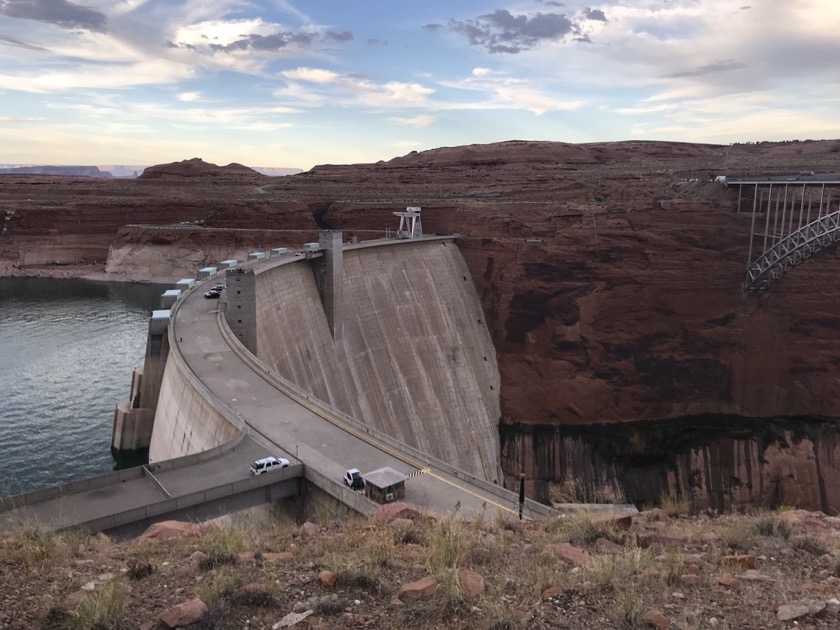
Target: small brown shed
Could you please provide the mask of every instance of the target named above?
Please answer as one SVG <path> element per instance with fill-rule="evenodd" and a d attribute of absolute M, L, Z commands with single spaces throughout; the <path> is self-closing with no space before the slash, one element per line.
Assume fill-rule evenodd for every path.
<path fill-rule="evenodd" d="M 386 503 L 399 500 L 405 498 L 405 482 L 407 476 L 387 466 L 362 475 L 365 481 L 365 495 L 375 501 L 381 503 Z"/>

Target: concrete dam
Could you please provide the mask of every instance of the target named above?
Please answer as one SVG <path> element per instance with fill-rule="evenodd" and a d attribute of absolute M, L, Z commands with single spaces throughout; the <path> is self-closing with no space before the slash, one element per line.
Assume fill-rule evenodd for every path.
<path fill-rule="evenodd" d="M 319 401 L 404 444 L 491 484 L 502 482 L 498 428 L 500 379 L 494 350 L 475 287 L 453 236 L 341 244 L 341 233 L 323 233 L 320 250 L 268 258 L 226 272 L 226 290 L 219 302 L 197 303 L 206 311 L 221 310 L 232 333 L 264 366 Z M 228 443 L 246 428 L 244 421 L 234 413 L 222 412 L 215 396 L 185 366 L 191 352 L 212 363 L 217 377 L 225 376 L 225 358 L 199 343 L 192 351 L 165 351 L 165 369 L 139 376 L 139 391 L 146 392 L 160 382 L 149 449 L 150 464 L 203 451 Z M 197 331 L 177 318 L 167 339 L 184 342 Z M 153 397 L 142 394 L 143 404 L 133 412 L 150 419 Z M 328 457 L 349 467 L 368 465 L 331 452 Z M 286 422 L 278 408 L 275 423 Z M 140 436 L 149 429 L 135 428 L 133 433 Z M 280 445 L 294 456 L 296 447 Z M 168 344 L 164 334 L 158 347 Z"/>

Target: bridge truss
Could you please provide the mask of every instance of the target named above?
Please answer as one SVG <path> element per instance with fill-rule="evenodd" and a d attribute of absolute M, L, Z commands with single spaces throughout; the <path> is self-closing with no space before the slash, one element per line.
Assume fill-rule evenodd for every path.
<path fill-rule="evenodd" d="M 742 195 L 752 193 L 752 218 L 744 291 L 766 291 L 774 281 L 796 266 L 821 250 L 840 240 L 840 195 L 834 194 L 840 182 L 836 177 L 805 177 L 805 181 L 793 181 L 801 178 L 761 178 L 726 181 L 728 186 L 735 184 L 739 186 L 739 212 L 742 204 Z"/>

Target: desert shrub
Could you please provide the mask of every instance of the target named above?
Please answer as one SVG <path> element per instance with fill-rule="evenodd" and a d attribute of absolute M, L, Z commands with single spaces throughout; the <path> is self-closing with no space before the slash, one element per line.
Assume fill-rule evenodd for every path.
<path fill-rule="evenodd" d="M 127 592 L 124 586 L 119 581 L 111 581 L 84 598 L 79 604 L 72 619 L 71 626 L 74 630 L 117 630 L 124 627 L 122 617 Z"/>
<path fill-rule="evenodd" d="M 421 529 L 412 521 L 407 523 L 397 525 L 392 529 L 394 542 L 398 544 L 413 544 L 422 545 L 426 544 L 426 536 L 423 530 Z"/>
<path fill-rule="evenodd" d="M 755 524 L 755 530 L 757 534 L 767 537 L 780 537 L 786 540 L 791 536 L 792 532 L 790 524 L 786 521 L 781 519 L 775 514 L 762 514 L 757 517 Z"/>
<path fill-rule="evenodd" d="M 466 534 L 464 530 L 464 524 L 460 521 L 449 519 L 445 519 L 438 522 L 432 530 L 429 543 L 430 553 L 428 562 L 430 573 L 435 576 L 447 569 L 454 569 L 458 567 L 458 563 L 466 544 Z"/>
<path fill-rule="evenodd" d="M 341 600 L 322 599 L 324 600 L 319 600 L 314 609 L 316 615 L 323 617 L 336 617 L 342 614 L 348 605 L 348 602 Z"/>
<path fill-rule="evenodd" d="M 437 598 L 444 608 L 444 612 L 451 613 L 458 609 L 464 602 L 462 596 L 456 567 L 439 570 L 436 575 L 438 582 L 438 587 L 436 593 Z"/>
<path fill-rule="evenodd" d="M 231 553 L 229 553 L 217 550 L 212 550 L 199 560 L 198 565 L 199 569 L 206 571 L 211 570 L 226 565 L 237 563 L 237 557 Z"/>
<path fill-rule="evenodd" d="M 203 552 L 208 555 L 214 554 L 219 555 L 231 555 L 235 556 L 245 548 L 245 535 L 242 529 L 235 527 L 209 527 L 203 531 L 198 543 L 199 549 Z"/>
<path fill-rule="evenodd" d="M 201 621 L 196 626 L 197 630 L 227 630 L 228 626 L 228 618 L 230 611 L 230 604 L 228 600 L 224 598 L 220 598 L 209 602 L 207 612 Z"/>
<path fill-rule="evenodd" d="M 42 564 L 54 559 L 57 554 L 59 545 L 56 534 L 52 531 L 39 526 L 29 528 L 25 528 L 19 533 L 18 538 L 20 545 L 20 550 L 24 561 L 30 564 Z"/>
<path fill-rule="evenodd" d="M 659 503 L 662 509 L 666 511 L 668 515 L 674 517 L 681 516 L 685 516 L 689 514 L 691 510 L 691 504 L 689 499 L 681 494 L 663 493 L 659 498 Z"/>
<path fill-rule="evenodd" d="M 235 592 L 231 599 L 232 603 L 240 606 L 263 607 L 269 607 L 275 604 L 274 598 L 267 588 L 261 588 L 259 589 L 241 589 Z"/>
<path fill-rule="evenodd" d="M 552 503 L 566 504 L 607 503 L 626 503 L 622 489 L 615 483 L 611 487 L 591 488 L 578 479 L 560 484 L 551 484 L 549 488 L 549 497 Z"/>
<path fill-rule="evenodd" d="M 139 580 L 149 576 L 153 573 L 154 569 L 152 564 L 136 558 L 129 558 L 127 565 L 127 576 L 132 580 Z"/>
<path fill-rule="evenodd" d="M 685 560 L 681 552 L 670 549 L 666 551 L 665 556 L 661 565 L 662 569 L 662 576 L 665 582 L 669 584 L 675 584 L 680 582 L 685 569 Z"/>
<path fill-rule="evenodd" d="M 645 603 L 632 582 L 628 582 L 619 586 L 616 595 L 617 602 L 623 615 L 625 626 L 632 628 L 639 627 L 642 615 L 645 609 Z"/>
<path fill-rule="evenodd" d="M 318 504 L 315 508 L 315 517 L 317 524 L 324 526 L 328 525 L 332 521 L 334 516 L 333 512 L 329 506 L 324 504 Z"/>
<path fill-rule="evenodd" d="M 382 571 L 383 566 L 379 560 L 368 555 L 359 561 L 353 561 L 344 554 L 329 554 L 327 565 L 336 573 L 336 583 L 339 588 L 345 590 L 360 589 L 376 593 L 381 593 L 382 589 L 381 583 Z"/>
<path fill-rule="evenodd" d="M 726 548 L 733 551 L 749 551 L 755 543 L 754 536 L 755 530 L 749 519 L 743 518 L 737 518 L 729 520 L 723 528 L 720 535 L 720 543 Z"/>
<path fill-rule="evenodd" d="M 214 572 L 211 579 L 207 579 L 201 582 L 197 588 L 197 594 L 207 605 L 209 609 L 213 607 L 223 609 L 228 606 L 230 598 L 235 591 L 238 585 L 238 579 L 227 569 L 219 569 Z"/>
<path fill-rule="evenodd" d="M 800 551 L 804 551 L 816 556 L 821 556 L 830 552 L 823 542 L 811 536 L 805 536 L 797 537 L 791 540 L 790 543 L 792 549 Z"/>
<path fill-rule="evenodd" d="M 558 521 L 557 529 L 562 538 L 575 545 L 590 545 L 600 538 L 604 538 L 623 545 L 624 536 L 619 530 L 615 523 L 598 517 L 595 513 L 584 510 Z"/>
<path fill-rule="evenodd" d="M 648 551 L 632 545 L 621 554 L 611 555 L 598 555 L 593 557 L 591 562 L 584 567 L 582 572 L 584 579 L 591 583 L 597 588 L 607 591 L 620 592 L 638 576 L 650 562 L 651 557 Z"/>
<path fill-rule="evenodd" d="M 245 548 L 245 537 L 243 529 L 235 527 L 212 527 L 205 530 L 200 537 L 198 545 L 200 550 L 207 555 L 198 562 L 199 569 L 210 570 L 222 566 L 235 563 L 238 558 L 238 553 Z"/>
<path fill-rule="evenodd" d="M 500 530 L 507 531 L 511 531 L 515 532 L 519 530 L 518 516 L 514 512 L 507 510 L 497 509 L 496 514 L 494 519 L 495 527 Z"/>
<path fill-rule="evenodd" d="M 544 555 L 534 557 L 534 561 L 526 563 L 522 570 L 522 576 L 521 581 L 526 587 L 528 591 L 527 596 L 532 599 L 538 599 L 543 591 L 547 588 L 564 583 L 565 575 L 562 566 L 557 562 L 555 558 Z"/>

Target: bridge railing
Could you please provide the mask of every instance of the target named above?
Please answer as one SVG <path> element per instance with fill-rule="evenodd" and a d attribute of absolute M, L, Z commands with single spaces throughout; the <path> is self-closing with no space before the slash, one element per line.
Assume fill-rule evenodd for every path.
<path fill-rule="evenodd" d="M 202 505 L 209 502 L 232 497 L 261 488 L 280 484 L 304 476 L 304 466 L 299 464 L 265 475 L 260 475 L 187 494 L 162 500 L 151 504 L 114 513 L 107 516 L 89 520 L 72 525 L 73 528 L 80 527 L 92 532 L 104 531 L 150 519 L 157 519 L 171 513 Z"/>
<path fill-rule="evenodd" d="M 142 465 L 114 472 L 87 478 L 15 495 L 0 498 L 0 512 L 28 506 L 74 494 L 108 486 L 126 481 L 142 478 L 144 474 Z"/>

